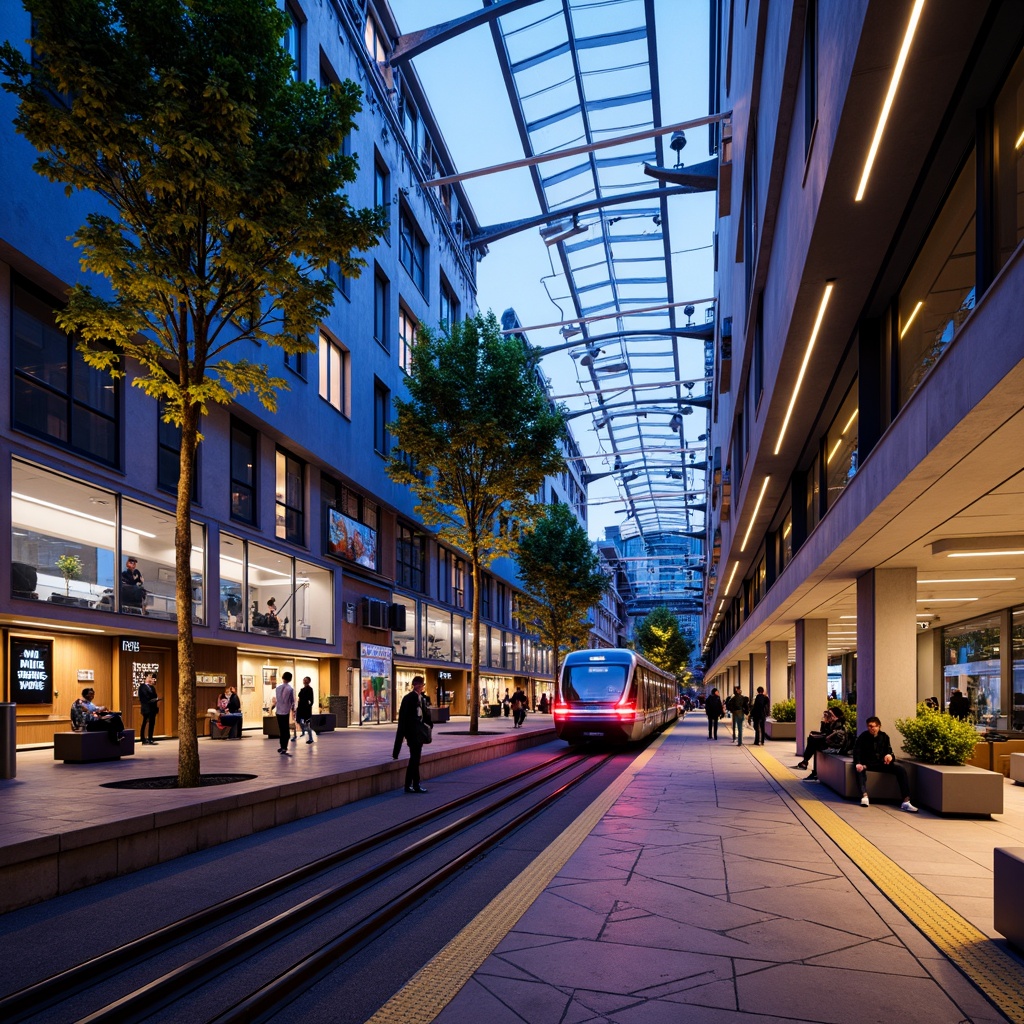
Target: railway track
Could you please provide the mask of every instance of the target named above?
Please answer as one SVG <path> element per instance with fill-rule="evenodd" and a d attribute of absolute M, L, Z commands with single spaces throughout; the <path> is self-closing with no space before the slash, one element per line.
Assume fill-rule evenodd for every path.
<path fill-rule="evenodd" d="M 401 916 L 499 845 L 507 836 L 556 807 L 572 790 L 604 768 L 615 756 L 587 757 L 568 751 L 385 829 L 268 882 L 252 888 L 0 999 L 0 1018 L 8 1023 L 39 1018 L 88 1024 L 122 1024 L 149 1019 L 188 998 L 189 1018 L 221 1023 L 263 1021 L 358 951 L 386 933 Z M 438 864 L 426 874 L 417 866 L 432 856 Z"/>

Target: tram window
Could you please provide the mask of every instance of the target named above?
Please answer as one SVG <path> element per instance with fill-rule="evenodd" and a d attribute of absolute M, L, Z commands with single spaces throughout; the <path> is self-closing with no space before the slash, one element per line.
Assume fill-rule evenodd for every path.
<path fill-rule="evenodd" d="M 571 701 L 593 701 L 618 700 L 625 686 L 627 665 L 573 665 L 566 668 L 562 681 L 562 698 Z"/>

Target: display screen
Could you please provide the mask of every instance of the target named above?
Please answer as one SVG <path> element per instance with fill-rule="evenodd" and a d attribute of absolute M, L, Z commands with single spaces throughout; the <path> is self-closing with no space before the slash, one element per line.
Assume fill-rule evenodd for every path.
<path fill-rule="evenodd" d="M 53 640 L 12 636 L 10 640 L 10 691 L 13 701 L 18 704 L 53 704 Z"/>

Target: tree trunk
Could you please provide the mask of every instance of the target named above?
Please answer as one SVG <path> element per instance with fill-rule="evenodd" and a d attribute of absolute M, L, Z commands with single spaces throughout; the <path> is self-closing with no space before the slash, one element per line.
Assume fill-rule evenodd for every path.
<path fill-rule="evenodd" d="M 471 661 L 471 691 L 470 726 L 469 731 L 472 736 L 479 732 L 480 680 L 479 670 L 480 666 L 480 596 L 479 586 L 481 574 L 481 568 L 479 558 L 479 552 L 475 549 L 471 552 L 472 570 L 472 581 L 473 591 L 471 616 L 473 637 L 473 649 Z"/>
<path fill-rule="evenodd" d="M 179 737 L 178 788 L 194 788 L 201 785 L 200 761 L 197 740 L 195 702 L 195 664 L 193 634 L 193 614 L 191 560 L 191 499 L 198 434 L 199 407 L 192 405 L 183 410 L 179 464 L 179 476 L 176 509 L 175 546 L 175 587 L 178 628 L 178 733 Z M 211 584 L 208 578 L 205 583 L 208 598 Z M 206 607 L 211 607 L 207 598 Z"/>

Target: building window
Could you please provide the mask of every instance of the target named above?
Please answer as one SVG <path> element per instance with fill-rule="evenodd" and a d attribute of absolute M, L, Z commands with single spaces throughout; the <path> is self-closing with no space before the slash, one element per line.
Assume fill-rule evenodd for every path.
<path fill-rule="evenodd" d="M 61 303 L 40 296 L 17 284 L 13 287 L 12 332 L 13 392 L 12 425 L 106 464 L 117 465 L 119 452 L 118 435 L 119 388 L 109 373 L 88 366 L 76 345 L 77 339 L 57 327 L 52 311 Z"/>
<path fill-rule="evenodd" d="M 440 601 L 450 604 L 451 596 L 451 561 L 454 556 L 446 548 L 438 548 L 438 579 L 437 596 Z"/>
<path fill-rule="evenodd" d="M 456 296 L 442 274 L 440 282 L 440 323 L 442 330 L 446 331 L 459 320 L 459 304 Z"/>
<path fill-rule="evenodd" d="M 380 269 L 376 267 L 374 278 L 374 338 L 385 350 L 389 350 L 388 324 L 389 320 L 389 281 Z"/>
<path fill-rule="evenodd" d="M 993 234 L 996 246 L 993 275 L 1003 267 L 1024 237 L 1024 205 L 1018 199 L 1024 192 L 1024 145 L 1020 141 L 1021 127 L 1024 123 L 1024 53 L 1017 60 L 994 105 L 993 198 Z"/>
<path fill-rule="evenodd" d="M 502 583 L 496 583 L 496 598 L 495 621 L 506 625 L 508 621 L 508 607 L 509 603 L 508 590 L 507 586 Z"/>
<path fill-rule="evenodd" d="M 397 530 L 396 557 L 396 584 L 413 592 L 424 593 L 425 537 L 421 534 L 417 534 L 409 527 L 399 524 Z"/>
<path fill-rule="evenodd" d="M 972 151 L 932 227 L 899 295 L 898 304 L 898 339 L 901 406 L 908 400 L 928 370 L 939 358 L 975 305 L 976 255 L 975 229 L 976 195 L 976 157 Z"/>
<path fill-rule="evenodd" d="M 380 509 L 376 503 L 327 476 L 321 476 L 321 496 L 323 504 L 324 536 L 324 551 L 329 555 L 355 562 L 375 571 L 379 571 L 378 540 L 380 529 Z"/>
<path fill-rule="evenodd" d="M 231 518 L 255 525 L 257 521 L 257 471 L 258 435 L 249 427 L 237 421 L 232 421 L 230 439 L 230 474 Z"/>
<path fill-rule="evenodd" d="M 284 352 L 284 365 L 301 377 L 305 378 L 305 353 L 300 351 L 294 353 Z"/>
<path fill-rule="evenodd" d="M 465 608 L 465 591 L 466 563 L 460 558 L 453 557 L 451 565 L 452 571 L 452 592 L 451 599 L 453 604 L 458 607 Z"/>
<path fill-rule="evenodd" d="M 404 307 L 400 305 L 399 312 L 399 365 L 406 374 L 412 374 L 412 353 L 416 340 L 418 323 Z"/>
<path fill-rule="evenodd" d="M 158 450 L 158 474 L 157 483 L 159 489 L 176 494 L 180 475 L 180 456 L 181 428 L 172 422 L 166 422 L 165 417 L 166 403 L 162 398 L 158 403 L 158 423 L 157 428 Z M 193 455 L 192 491 L 191 500 L 197 503 L 199 499 L 199 448 Z"/>
<path fill-rule="evenodd" d="M 373 433 L 375 451 L 380 455 L 387 456 L 389 448 L 389 433 L 387 429 L 390 417 L 390 390 L 378 379 L 374 380 L 374 410 Z"/>
<path fill-rule="evenodd" d="M 858 393 L 857 378 L 855 378 L 838 413 L 832 423 L 826 435 L 826 504 L 830 509 L 857 471 L 858 437 L 858 410 L 857 401 Z"/>
<path fill-rule="evenodd" d="M 427 248 L 426 242 L 421 232 L 407 211 L 401 210 L 400 217 L 399 260 L 423 296 L 427 296 L 426 278 Z"/>
<path fill-rule="evenodd" d="M 373 60 L 379 64 L 387 61 L 387 48 L 386 39 L 376 19 L 372 14 L 368 13 L 366 19 L 364 27 L 364 39 L 367 51 Z"/>
<path fill-rule="evenodd" d="M 292 60 L 292 67 L 291 71 L 292 77 L 295 81 L 300 81 L 302 74 L 301 49 L 301 23 L 297 13 L 291 4 L 286 3 L 284 9 L 288 19 L 288 24 L 283 41 L 284 48 Z"/>
<path fill-rule="evenodd" d="M 391 201 L 390 190 L 390 174 L 386 165 L 377 157 L 374 164 L 374 205 L 382 209 L 386 218 L 387 228 L 390 228 Z M 387 229 L 383 235 L 385 240 L 389 240 L 391 233 Z"/>
<path fill-rule="evenodd" d="M 482 575 L 480 586 L 480 612 L 481 616 L 488 619 L 492 619 L 492 588 L 490 576 Z"/>
<path fill-rule="evenodd" d="M 417 108 L 406 94 L 402 99 L 402 123 L 403 131 L 414 153 L 418 155 L 420 150 L 423 135 L 421 122 Z"/>
<path fill-rule="evenodd" d="M 341 413 L 348 415 L 349 371 L 348 351 L 321 331 L 319 341 L 319 395 Z"/>
<path fill-rule="evenodd" d="M 298 544 L 304 543 L 304 518 L 305 466 L 303 462 L 279 448 L 276 454 L 276 537 Z"/>
<path fill-rule="evenodd" d="M 817 116 L 817 78 L 818 74 L 817 43 L 817 0 L 808 0 L 805 14 L 803 83 L 804 87 L 804 138 L 805 160 L 810 152 Z"/>

